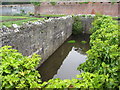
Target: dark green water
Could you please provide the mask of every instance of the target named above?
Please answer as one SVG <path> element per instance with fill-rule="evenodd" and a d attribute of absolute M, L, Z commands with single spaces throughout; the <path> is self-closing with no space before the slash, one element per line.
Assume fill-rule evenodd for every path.
<path fill-rule="evenodd" d="M 43 81 L 48 81 L 50 79 L 54 78 L 67 79 L 71 79 L 76 77 L 76 75 L 82 73 L 76 69 L 78 68 L 76 67 L 80 66 L 78 65 L 86 61 L 86 51 L 89 50 L 89 35 L 86 34 L 82 35 L 84 34 L 77 36 L 72 36 L 65 41 L 56 51 L 56 52 L 47 59 L 38 69 L 38 70 L 41 75 L 42 82 Z M 77 42 L 73 43 L 68 43 L 69 40 L 74 40 Z M 80 42 L 84 40 L 88 42 L 84 44 Z"/>

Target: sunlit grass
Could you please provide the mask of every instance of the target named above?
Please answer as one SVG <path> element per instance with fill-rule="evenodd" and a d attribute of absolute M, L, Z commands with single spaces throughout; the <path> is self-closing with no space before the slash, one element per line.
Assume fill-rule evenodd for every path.
<path fill-rule="evenodd" d="M 55 14 L 51 15 L 41 15 L 41 14 L 38 16 L 50 17 L 62 17 L 67 15 L 53 15 Z"/>
<path fill-rule="evenodd" d="M 39 18 L 33 17 L 29 17 L 17 16 L 0 16 L 0 19 L 2 17 L 2 19 L 3 21 L 6 20 L 10 20 L 12 21 L 7 21 L 3 22 L 0 23 L 0 27 L 2 27 L 4 25 L 8 27 L 11 27 L 13 23 L 14 24 L 21 25 L 24 23 L 22 22 L 26 22 L 30 21 L 34 22 L 38 20 L 43 20 L 45 18 Z M 11 19 L 18 19 L 19 18 L 24 20 L 17 20 L 13 21 Z"/>
<path fill-rule="evenodd" d="M 17 16 L 0 16 L 0 17 L 3 21 L 6 20 L 17 19 L 21 19 L 19 18 L 23 19 L 28 18 L 30 17 Z"/>

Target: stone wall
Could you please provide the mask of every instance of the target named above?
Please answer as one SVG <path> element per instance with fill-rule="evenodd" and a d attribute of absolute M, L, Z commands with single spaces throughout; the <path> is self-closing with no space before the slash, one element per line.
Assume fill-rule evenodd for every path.
<path fill-rule="evenodd" d="M 35 9 L 34 11 L 34 5 L 30 4 L 22 4 L 18 5 L 0 5 L 0 12 L 1 10 L 0 15 L 13 15 L 22 13 L 22 11 L 23 9 L 25 13 L 30 13 L 28 12 L 34 13 Z"/>
<path fill-rule="evenodd" d="M 92 23 L 94 19 L 94 16 L 90 16 L 92 17 L 81 17 L 81 21 L 83 30 L 83 33 L 90 34 L 91 34 L 90 29 L 91 27 L 92 29 Z"/>
<path fill-rule="evenodd" d="M 68 15 L 73 14 L 94 14 L 98 13 L 108 15 L 115 16 L 119 16 L 120 14 L 119 9 L 120 3 L 118 2 L 114 3 L 110 2 L 98 2 L 94 3 L 90 2 L 88 4 L 84 4 L 83 2 L 83 4 L 79 4 L 79 2 L 57 2 L 56 5 L 52 6 L 54 5 L 50 5 L 52 4 L 48 2 L 42 2 L 40 6 L 36 6 L 35 9 L 35 13 L 38 14 L 64 14 Z"/>
<path fill-rule="evenodd" d="M 71 16 L 65 16 L 67 17 L 62 17 L 58 18 L 50 19 L 43 21 L 39 21 L 32 23 L 34 22 L 29 22 L 21 26 L 17 26 L 15 23 L 11 28 L 8 28 L 4 26 L 0 31 L 2 31 L 1 36 L 0 34 L 2 41 L 1 39 L 2 46 L 6 45 L 10 45 L 12 46 L 24 55 L 30 56 L 31 55 L 34 53 L 40 54 L 43 60 L 42 61 L 42 62 L 47 59 L 50 55 L 54 53 L 54 52 L 72 33 L 72 26 L 73 20 Z"/>

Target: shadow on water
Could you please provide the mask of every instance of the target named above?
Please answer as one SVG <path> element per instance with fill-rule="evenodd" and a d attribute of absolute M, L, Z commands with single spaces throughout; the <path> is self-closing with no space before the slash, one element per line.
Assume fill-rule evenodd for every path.
<path fill-rule="evenodd" d="M 72 36 L 65 41 L 49 58 L 37 69 L 39 72 L 41 76 L 42 81 L 48 81 L 49 79 L 56 78 L 66 79 L 70 79 L 76 76 L 76 75 L 82 73 L 76 69 L 78 68 L 76 67 L 80 66 L 78 65 L 86 61 L 86 51 L 89 50 L 89 35 L 86 34 L 82 35 L 84 34 L 77 36 Z M 77 42 L 73 43 L 68 43 L 69 40 L 74 40 Z M 80 42 L 84 40 L 85 41 L 86 41 L 88 42 L 84 44 Z"/>

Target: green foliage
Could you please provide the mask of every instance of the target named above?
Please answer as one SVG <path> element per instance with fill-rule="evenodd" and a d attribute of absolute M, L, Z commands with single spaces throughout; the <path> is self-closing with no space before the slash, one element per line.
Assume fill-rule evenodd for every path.
<path fill-rule="evenodd" d="M 77 41 L 73 40 L 69 40 L 71 41 L 68 41 L 68 43 L 75 43 Z"/>
<path fill-rule="evenodd" d="M 120 87 L 120 50 L 119 45 L 120 45 L 118 37 L 119 38 L 120 36 L 117 22 L 111 19 L 111 17 L 107 16 L 102 16 L 98 17 L 98 15 L 93 23 L 92 34 L 90 38 L 91 49 L 87 52 L 88 56 L 88 60 L 84 63 L 79 66 L 78 69 L 81 70 L 81 69 L 85 71 L 86 72 L 76 76 L 81 79 L 74 79 L 70 80 L 66 79 L 67 80 L 56 79 L 52 79 L 47 82 L 45 82 L 42 84 L 41 85 L 42 88 L 86 88 L 86 89 L 90 88 L 105 89 L 110 88 L 119 89 Z"/>
<path fill-rule="evenodd" d="M 39 63 L 41 59 L 38 55 L 34 54 L 31 58 L 26 56 L 24 56 L 20 53 L 16 52 L 18 51 L 14 49 L 13 50 L 11 46 L 5 46 L 0 48 L 0 57 L 1 57 L 0 61 L 2 64 L 0 66 L 0 76 L 2 79 L 2 84 L 1 89 L 10 88 L 24 88 L 22 89 L 29 88 L 39 88 L 40 84 L 37 83 L 41 82 L 39 73 L 35 69 L 35 68 Z"/>
<path fill-rule="evenodd" d="M 94 27 L 90 30 L 92 33 L 101 28 L 105 28 L 106 27 L 111 25 L 109 24 L 114 24 L 114 25 L 118 23 L 111 18 L 113 17 L 108 16 L 96 15 L 95 18 L 95 20 L 92 24 Z"/>
<path fill-rule="evenodd" d="M 80 16 L 73 16 L 74 22 L 72 28 L 73 31 L 72 32 L 74 35 L 82 33 L 83 29 L 82 31 L 82 25 Z"/>
<path fill-rule="evenodd" d="M 36 6 L 40 6 L 42 2 L 31 2 L 32 4 Z"/>
<path fill-rule="evenodd" d="M 98 16 L 100 17 L 96 17 L 95 21 L 93 23 L 93 28 L 90 30 L 92 31 L 92 35 L 90 37 L 90 42 L 91 48 L 88 52 L 87 50 L 88 58 L 88 60 L 84 63 L 79 66 L 78 68 L 79 70 L 83 69 L 86 72 L 94 73 L 98 73 L 100 75 L 109 75 L 109 78 L 107 79 L 111 80 L 112 78 L 111 84 L 107 85 L 106 84 L 106 88 L 118 88 L 118 87 L 120 84 L 120 49 L 119 44 L 120 46 L 119 40 L 120 34 L 118 34 L 120 29 L 119 30 L 117 21 L 113 20 L 112 17 L 108 16 Z"/>
<path fill-rule="evenodd" d="M 56 2 L 50 2 L 51 5 L 55 6 L 56 4 Z"/>
<path fill-rule="evenodd" d="M 109 85 L 110 84 L 108 80 L 108 77 L 110 76 L 106 75 L 92 74 L 93 73 L 85 72 L 87 73 L 83 73 L 79 75 L 77 75 L 77 78 L 83 78 L 81 79 L 74 79 L 74 78 L 71 80 L 67 79 L 63 80 L 56 78 L 58 79 L 52 79 L 47 82 L 45 82 L 41 84 L 41 88 L 102 88 L 100 89 L 104 88 L 104 85 Z M 112 78 L 111 81 L 113 80 Z"/>
<path fill-rule="evenodd" d="M 79 4 L 88 4 L 90 2 L 79 2 Z"/>

